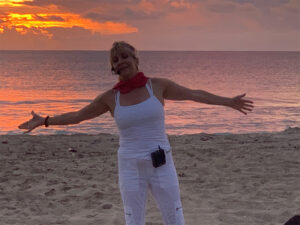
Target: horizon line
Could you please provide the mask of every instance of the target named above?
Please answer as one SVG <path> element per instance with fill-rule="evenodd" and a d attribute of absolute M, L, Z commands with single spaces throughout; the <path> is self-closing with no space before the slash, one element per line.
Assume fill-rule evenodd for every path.
<path fill-rule="evenodd" d="M 142 49 L 138 49 L 138 52 L 144 51 L 149 52 L 300 52 L 300 50 L 182 50 L 176 50 L 172 49 L 168 50 L 152 50 Z M 80 49 L 72 49 L 74 50 L 66 49 L 0 49 L 0 51 L 43 51 L 68 51 L 72 52 L 79 51 L 86 51 L 86 52 L 90 51 L 90 52 L 94 51 L 103 52 L 107 52 L 111 50 L 98 50 Z"/>

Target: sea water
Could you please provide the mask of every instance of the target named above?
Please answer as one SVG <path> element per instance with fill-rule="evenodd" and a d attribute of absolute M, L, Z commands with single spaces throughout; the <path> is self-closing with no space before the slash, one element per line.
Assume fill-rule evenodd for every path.
<path fill-rule="evenodd" d="M 191 51 L 141 51 L 139 55 L 140 61 L 140 70 L 144 72 L 146 76 L 167 78 L 187 88 L 204 90 L 220 96 L 232 97 L 246 93 L 246 98 L 254 101 L 255 109 L 246 115 L 227 107 L 210 105 L 188 101 L 172 101 L 165 101 L 166 133 L 176 135 L 198 133 L 241 133 L 282 131 L 288 127 L 300 127 L 300 52 L 213 52 Z M 110 72 L 109 53 L 105 51 L 0 51 L 0 134 L 20 134 L 24 131 L 17 129 L 19 124 L 31 118 L 30 112 L 33 110 L 43 116 L 49 115 L 51 116 L 78 110 L 87 105 L 98 95 L 111 88 L 118 81 L 118 77 Z M 91 134 L 106 133 L 117 134 L 118 130 L 115 123 L 109 112 L 98 117 L 75 125 L 42 127 L 34 130 L 31 134 L 65 134 L 82 133 Z"/>

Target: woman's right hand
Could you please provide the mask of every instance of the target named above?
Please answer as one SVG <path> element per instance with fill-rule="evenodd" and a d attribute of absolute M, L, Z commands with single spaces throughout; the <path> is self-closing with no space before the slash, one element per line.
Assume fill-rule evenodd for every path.
<path fill-rule="evenodd" d="M 23 133 L 28 133 L 30 132 L 37 127 L 40 126 L 44 125 L 45 120 L 46 119 L 42 117 L 32 111 L 31 113 L 33 117 L 31 120 L 25 122 L 18 126 L 19 129 L 23 129 L 28 130 Z"/>

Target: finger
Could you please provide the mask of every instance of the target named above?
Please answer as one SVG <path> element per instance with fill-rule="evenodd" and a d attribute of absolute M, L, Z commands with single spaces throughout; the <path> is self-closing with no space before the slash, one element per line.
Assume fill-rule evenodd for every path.
<path fill-rule="evenodd" d="M 244 106 L 251 107 L 255 107 L 253 105 L 245 103 Z"/>
<path fill-rule="evenodd" d="M 254 102 L 250 100 L 243 99 L 244 102 L 253 104 Z"/>
<path fill-rule="evenodd" d="M 34 129 L 30 129 L 26 131 L 25 130 L 24 134 L 29 133 Z"/>
<path fill-rule="evenodd" d="M 246 105 L 242 106 L 243 109 L 252 110 L 253 110 L 253 107 L 249 106 L 244 106 Z"/>
<path fill-rule="evenodd" d="M 252 111 L 252 108 L 243 107 L 243 109 L 248 111 Z"/>
<path fill-rule="evenodd" d="M 239 98 L 242 98 L 246 96 L 246 93 L 245 93 L 241 95 L 236 96 Z"/>
<path fill-rule="evenodd" d="M 34 118 L 38 116 L 38 114 L 37 114 L 33 111 L 32 110 L 31 114 L 33 117 Z"/>
<path fill-rule="evenodd" d="M 245 106 L 245 105 L 241 108 L 250 109 L 252 110 L 254 108 L 250 106 Z"/>
<path fill-rule="evenodd" d="M 243 106 L 249 108 L 253 109 L 255 107 L 251 105 L 250 106 L 246 105 L 245 105 Z"/>
<path fill-rule="evenodd" d="M 245 115 L 247 115 L 247 113 L 240 109 L 237 110 L 239 111 Z"/>

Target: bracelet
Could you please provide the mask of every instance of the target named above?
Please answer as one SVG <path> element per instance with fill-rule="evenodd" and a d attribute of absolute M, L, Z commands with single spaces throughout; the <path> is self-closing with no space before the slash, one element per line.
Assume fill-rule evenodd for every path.
<path fill-rule="evenodd" d="M 44 123 L 45 127 L 48 127 L 49 126 L 48 121 L 49 117 L 48 115 L 45 119 Z"/>

